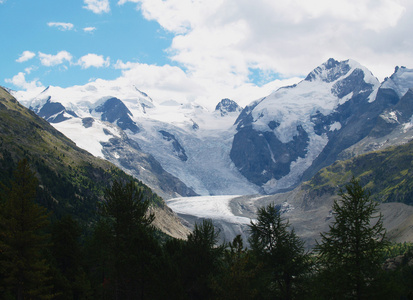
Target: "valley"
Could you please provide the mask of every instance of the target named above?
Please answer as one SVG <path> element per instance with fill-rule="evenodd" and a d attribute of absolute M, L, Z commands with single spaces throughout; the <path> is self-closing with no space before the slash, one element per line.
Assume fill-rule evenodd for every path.
<path fill-rule="evenodd" d="M 413 0 L 354 1 L 118 0 L 0 0 L 0 28 L 3 44 L 0 61 L 0 299 L 20 299 L 224 300 L 413 299 L 413 51 Z"/>
<path fill-rule="evenodd" d="M 67 88 L 49 87 L 35 97 L 29 98 L 22 92 L 13 92 L 17 99 L 75 142 L 80 147 L 99 157 L 108 160 L 147 185 L 167 201 L 167 205 L 178 214 L 189 229 L 203 218 L 211 218 L 222 233 L 222 240 L 231 241 L 238 233 L 247 238 L 248 225 L 259 207 L 274 202 L 311 249 L 319 233 L 327 229 L 331 218 L 330 207 L 338 192 L 352 173 L 367 188 L 372 188 L 377 201 L 391 202 L 382 205 L 389 232 L 406 222 L 410 211 L 410 205 L 403 209 L 393 201 L 410 204 L 411 184 L 402 178 L 388 196 L 382 196 L 384 187 L 367 175 L 380 171 L 371 171 L 374 164 L 358 159 L 362 155 L 407 144 L 412 140 L 413 108 L 413 70 L 398 66 L 392 75 L 380 83 L 369 70 L 353 60 L 338 61 L 330 59 L 309 73 L 307 77 L 296 85 L 281 88 L 243 108 L 231 99 L 222 99 L 212 112 L 195 102 L 182 103 L 172 100 L 159 103 L 133 85 L 122 86 L 116 81 L 97 81 Z M 410 165 L 399 171 L 400 162 L 390 161 L 388 166 L 396 166 L 389 177 L 399 178 L 397 173 L 410 174 Z M 400 233 L 394 240 L 410 240 L 409 233 Z M 345 160 L 345 168 L 324 169 Z M 340 178 L 340 182 L 325 183 L 325 173 L 331 178 Z M 404 194 L 397 195 L 401 188 Z M 336 169 L 346 171 L 336 173 Z M 410 157 L 408 152 L 402 156 Z"/>
<path fill-rule="evenodd" d="M 309 197 L 307 192 L 298 188 L 290 192 L 267 196 L 208 196 L 177 198 L 166 200 L 167 205 L 182 218 L 187 226 L 192 229 L 195 223 L 201 223 L 203 219 L 211 219 L 219 233 L 220 242 L 230 242 L 239 234 L 246 243 L 249 236 L 249 226 L 252 222 L 256 222 L 256 213 L 258 208 L 273 204 L 279 209 L 283 218 L 288 221 L 297 234 L 305 243 L 306 249 L 312 249 L 320 238 L 320 233 L 328 231 L 330 225 L 334 218 L 331 212 L 331 207 L 334 200 L 338 199 L 338 195 L 325 195 L 312 202 L 308 201 Z M 383 215 L 383 222 L 386 229 L 388 238 L 394 242 L 413 242 L 413 233 L 410 229 L 413 224 L 413 207 L 402 203 L 383 203 L 378 208 Z"/>

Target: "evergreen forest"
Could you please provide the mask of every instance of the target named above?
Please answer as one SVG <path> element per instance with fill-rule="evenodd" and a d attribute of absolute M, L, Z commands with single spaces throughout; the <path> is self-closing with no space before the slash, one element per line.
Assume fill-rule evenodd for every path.
<path fill-rule="evenodd" d="M 94 210 L 95 216 L 87 224 L 69 211 L 57 214 L 37 201 L 41 186 L 28 160 L 22 159 L 12 171 L 10 181 L 2 181 L 0 205 L 0 294 L 2 299 L 413 299 L 413 250 L 410 244 L 390 244 L 386 239 L 386 234 L 376 202 L 372 200 L 369 193 L 353 178 L 340 193 L 340 199 L 334 202 L 333 211 L 335 218 L 328 232 L 323 233 L 314 250 L 308 252 L 288 221 L 284 219 L 276 207 L 271 204 L 258 210 L 256 221 L 250 223 L 250 237 L 246 242 L 239 236 L 227 243 L 218 244 L 219 233 L 209 219 L 197 224 L 186 240 L 174 239 L 159 233 L 153 225 L 154 217 L 147 209 L 155 203 L 134 180 L 116 179 L 102 191 L 103 197 Z M 383 267 L 387 258 L 400 257 L 400 264 L 390 270 Z"/>

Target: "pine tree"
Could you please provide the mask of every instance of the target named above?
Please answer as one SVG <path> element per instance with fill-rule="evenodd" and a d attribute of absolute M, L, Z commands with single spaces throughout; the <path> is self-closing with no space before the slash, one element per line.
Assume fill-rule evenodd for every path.
<path fill-rule="evenodd" d="M 385 239 L 382 217 L 377 208 L 378 204 L 370 198 L 370 193 L 363 189 L 356 179 L 352 178 L 345 188 L 346 192 L 340 191 L 341 199 L 334 202 L 333 211 L 335 219 L 330 227 L 329 232 L 321 234 L 321 242 L 317 244 L 315 249 L 319 256 L 319 262 L 321 266 L 320 279 L 325 297 L 341 299 L 372 299 L 377 298 L 378 286 L 378 280 L 381 270 L 381 262 L 383 250 L 387 243 Z"/>
<path fill-rule="evenodd" d="M 0 228 L 0 271 L 3 279 L 2 286 L 4 294 L 9 294 L 17 299 L 46 298 L 50 297 L 51 286 L 49 286 L 47 274 L 49 267 L 46 261 L 43 257 L 43 251 L 48 244 L 49 236 L 43 232 L 49 223 L 47 214 L 45 209 L 34 203 L 38 182 L 34 174 L 30 169 L 27 160 L 24 160 L 19 163 L 10 186 L 6 192 L 6 197 L 1 207 Z"/>
<path fill-rule="evenodd" d="M 183 248 L 183 252 L 185 259 L 182 266 L 184 279 L 183 279 L 185 291 L 189 299 L 209 299 L 213 296 L 212 281 L 212 277 L 220 271 L 220 265 L 222 258 L 224 246 L 218 246 L 218 238 L 219 234 L 215 229 L 211 220 L 203 220 L 202 224 L 195 224 L 193 232 L 188 235 L 188 238 Z"/>
<path fill-rule="evenodd" d="M 249 240 L 252 251 L 258 263 L 262 265 L 262 270 L 260 280 L 262 293 L 261 297 L 285 299 L 291 299 L 296 298 L 299 291 L 302 290 L 299 286 L 302 280 L 310 267 L 308 255 L 305 251 L 304 246 L 304 242 L 296 235 L 294 229 L 289 230 L 290 224 L 282 218 L 278 209 L 272 203 L 266 207 L 259 208 L 257 214 L 257 222 L 251 222 L 250 229 L 251 235 Z"/>
<path fill-rule="evenodd" d="M 81 233 L 81 229 L 78 223 L 69 215 L 66 215 L 60 220 L 54 223 L 52 229 L 52 243 L 51 252 L 54 264 L 54 270 L 53 278 L 55 294 L 57 295 L 56 299 L 86 299 L 91 293 L 90 283 L 86 276 L 83 266 L 84 262 L 83 253 L 80 241 Z"/>
<path fill-rule="evenodd" d="M 149 201 L 144 199 L 142 194 L 133 181 L 123 183 L 119 181 L 115 181 L 110 189 L 107 189 L 105 193 L 105 200 L 101 207 L 102 216 L 105 217 L 111 231 L 110 250 L 112 261 L 110 268 L 109 281 L 115 299 L 140 299 L 149 298 L 154 289 L 154 285 L 157 263 L 157 259 L 160 255 L 160 247 L 154 236 L 154 228 L 152 224 L 155 215 L 148 213 Z"/>
<path fill-rule="evenodd" d="M 92 234 L 86 245 L 86 257 L 87 259 L 86 264 L 88 267 L 89 273 L 88 277 L 91 283 L 95 298 L 100 299 L 110 299 L 109 294 L 110 289 L 108 287 L 112 278 L 113 261 L 112 246 L 113 241 L 112 228 L 108 221 L 102 218 L 94 226 Z"/>
<path fill-rule="evenodd" d="M 228 243 L 228 247 L 225 251 L 223 261 L 223 270 L 215 279 L 213 286 L 218 299 L 232 300 L 243 300 L 254 299 L 257 292 L 254 287 L 254 277 L 259 271 L 256 265 L 252 263 L 251 256 L 251 252 L 246 248 L 244 248 L 244 244 L 241 235 L 237 235 L 233 240 L 233 242 Z"/>

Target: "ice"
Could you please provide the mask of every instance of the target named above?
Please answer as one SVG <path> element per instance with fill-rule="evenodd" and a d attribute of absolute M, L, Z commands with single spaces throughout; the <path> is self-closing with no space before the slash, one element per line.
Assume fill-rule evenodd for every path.
<path fill-rule="evenodd" d="M 168 206 L 175 212 L 181 214 L 185 214 L 207 219 L 222 220 L 232 223 L 241 224 L 250 224 L 251 219 L 245 217 L 235 216 L 232 212 L 229 205 L 230 201 L 238 196 L 231 195 L 229 196 L 211 196 L 189 197 L 177 198 L 171 199 L 166 201 Z"/>

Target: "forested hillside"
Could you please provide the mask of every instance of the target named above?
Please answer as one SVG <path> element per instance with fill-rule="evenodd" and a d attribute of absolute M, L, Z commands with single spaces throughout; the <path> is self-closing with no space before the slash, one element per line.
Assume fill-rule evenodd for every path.
<path fill-rule="evenodd" d="M 342 201 L 335 202 L 333 208 L 336 220 L 313 252 L 304 251 L 304 243 L 274 205 L 263 207 L 258 211 L 257 220 L 250 225 L 249 249 L 245 248 L 243 239 L 238 235 L 232 242 L 218 245 L 218 234 L 211 221 L 204 220 L 201 224 L 197 224 L 186 240 L 170 239 L 160 242 L 152 224 L 155 216 L 148 213 L 149 203 L 133 181 L 127 182 L 114 181 L 111 187 L 105 190 L 102 204 L 97 211 L 98 220 L 92 224 L 90 235 L 83 234 L 78 222 L 68 215 L 52 222 L 46 209 L 35 203 L 38 181 L 26 160 L 22 160 L 18 165 L 0 203 L 0 292 L 4 299 L 282 299 L 341 299 L 342 295 L 350 299 L 402 299 L 411 294 L 412 267 L 409 262 L 412 258 L 411 245 L 390 246 L 384 238 L 385 234 L 381 219 L 374 218 L 377 206 L 354 178 L 346 188 L 346 193 L 341 195 Z M 397 259 L 398 263 L 386 261 L 387 270 L 382 269 L 387 255 L 401 255 Z M 360 224 L 353 227 L 347 224 Z"/>

